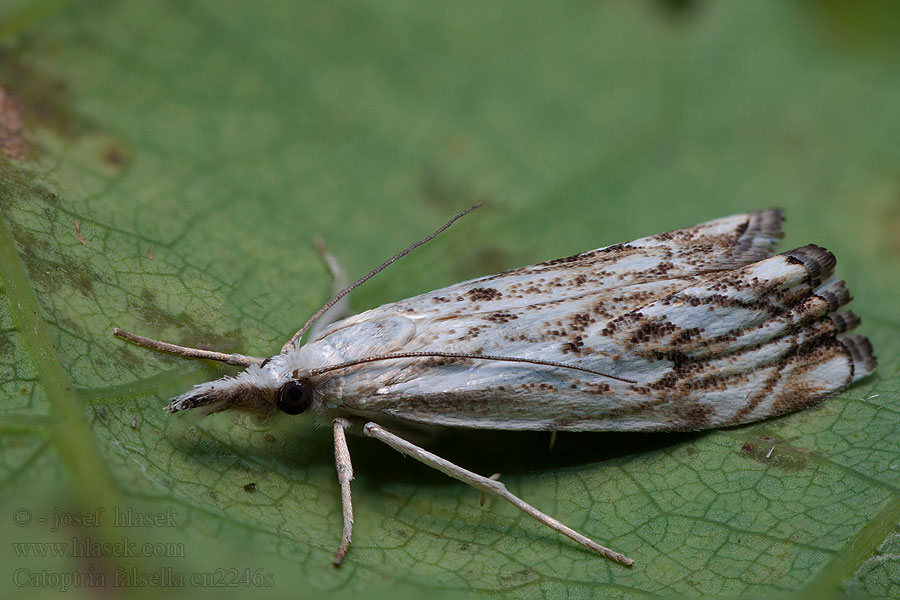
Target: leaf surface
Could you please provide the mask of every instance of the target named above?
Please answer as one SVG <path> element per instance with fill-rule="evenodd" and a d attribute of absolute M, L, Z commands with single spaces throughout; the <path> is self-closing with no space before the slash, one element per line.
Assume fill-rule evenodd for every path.
<path fill-rule="evenodd" d="M 895 28 L 880 18 L 849 19 L 832 3 L 428 3 L 46 2 L 0 7 L 0 269 L 5 300 L 0 307 L 0 473 L 4 540 L 44 543 L 82 539 L 168 544 L 145 556 L 24 556 L 14 543 L 5 564 L 28 570 L 26 582 L 5 576 L 10 591 L 40 593 L 61 583 L 33 573 L 182 573 L 184 582 L 170 591 L 199 597 L 252 591 L 273 596 L 385 592 L 401 598 L 479 593 L 517 597 L 787 594 L 815 599 L 838 590 L 900 596 L 897 525 L 900 520 L 900 367 L 898 158 L 900 89 Z M 433 450 L 483 474 L 499 472 L 512 491 L 566 523 L 637 560 L 632 570 L 602 561 L 496 500 L 479 507 L 478 493 L 366 439 L 352 439 L 356 520 L 353 547 L 341 571 L 329 566 L 342 526 L 329 429 L 295 419 L 268 429 L 243 418 L 166 418 L 161 408 L 174 395 L 225 370 L 152 353 L 111 338 L 113 326 L 175 342 L 263 356 L 271 355 L 328 296 L 329 281 L 310 240 L 321 233 L 352 277 L 369 269 L 477 200 L 486 207 L 353 294 L 359 310 L 469 278 L 755 208 L 780 204 L 788 216 L 785 249 L 814 241 L 834 251 L 880 361 L 878 373 L 812 410 L 745 427 L 683 435 L 566 434 L 549 450 L 547 435 L 459 433 L 438 439 Z M 89 514 L 98 507 L 172 517 L 165 523 L 50 528 L 54 514 Z M 21 508 L 48 521 L 17 522 Z M 216 576 L 245 579 L 223 588 Z M 90 597 L 88 585 L 69 586 Z"/>

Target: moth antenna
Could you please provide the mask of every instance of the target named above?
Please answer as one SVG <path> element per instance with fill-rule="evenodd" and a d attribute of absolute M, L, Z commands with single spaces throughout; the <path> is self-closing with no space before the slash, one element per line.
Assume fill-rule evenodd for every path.
<path fill-rule="evenodd" d="M 312 370 L 310 374 L 317 375 L 361 364 L 380 361 L 404 358 L 433 357 L 487 360 L 524 363 L 570 369 L 598 375 L 626 383 L 636 384 L 636 381 L 586 368 L 559 362 L 515 357 L 444 352 L 408 352 L 373 356 L 337 364 Z"/>
<path fill-rule="evenodd" d="M 237 366 L 244 366 L 257 365 L 263 362 L 263 359 L 239 354 L 230 354 L 181 346 L 148 338 L 115 328 L 113 335 L 144 347 L 159 351 L 178 355 L 190 358 L 199 358 L 213 360 Z"/>
<path fill-rule="evenodd" d="M 481 206 L 480 202 L 457 214 L 441 227 L 425 238 L 411 245 L 401 252 L 393 256 L 358 280 L 337 293 L 334 297 L 315 313 L 283 346 L 282 352 L 286 351 L 296 344 L 309 329 L 311 325 L 333 306 L 354 289 L 359 286 L 397 260 L 405 256 L 415 249 L 430 241 L 448 228 L 456 221 L 465 215 Z"/>

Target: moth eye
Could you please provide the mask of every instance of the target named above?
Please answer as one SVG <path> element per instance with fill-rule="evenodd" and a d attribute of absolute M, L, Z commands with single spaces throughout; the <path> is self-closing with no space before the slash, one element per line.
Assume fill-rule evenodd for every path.
<path fill-rule="evenodd" d="M 279 389 L 277 397 L 277 405 L 280 410 L 287 414 L 292 415 L 300 414 L 309 408 L 313 400 L 313 388 L 308 382 L 298 381 L 288 381 Z"/>

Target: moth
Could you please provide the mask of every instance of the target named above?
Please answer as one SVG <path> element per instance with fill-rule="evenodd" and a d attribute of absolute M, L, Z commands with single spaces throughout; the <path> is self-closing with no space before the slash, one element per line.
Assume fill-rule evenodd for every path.
<path fill-rule="evenodd" d="M 286 342 L 280 352 L 266 359 L 179 346 L 115 329 L 114 335 L 152 349 L 246 367 L 241 373 L 198 385 L 170 402 L 168 413 L 191 411 L 204 415 L 234 409 L 265 419 L 278 413 L 314 415 L 332 422 L 337 473 L 341 489 L 344 530 L 334 561 L 339 566 L 350 546 L 353 521 L 350 483 L 354 475 L 344 429 L 361 425 L 362 433 L 484 492 L 499 495 L 539 521 L 601 555 L 628 566 L 634 561 L 547 516 L 508 491 L 500 481 L 468 471 L 389 431 L 396 424 L 506 430 L 579 431 L 687 431 L 744 424 L 812 406 L 875 371 L 876 359 L 866 337 L 848 334 L 861 320 L 843 307 L 852 299 L 843 282 L 834 277 L 835 256 L 823 248 L 809 244 L 773 257 L 772 250 L 782 235 L 782 210 L 758 210 L 467 281 L 337 320 L 349 292 L 390 264 L 439 234 L 474 206 L 345 288 L 343 272 L 329 253 L 322 251 L 340 291 Z"/>

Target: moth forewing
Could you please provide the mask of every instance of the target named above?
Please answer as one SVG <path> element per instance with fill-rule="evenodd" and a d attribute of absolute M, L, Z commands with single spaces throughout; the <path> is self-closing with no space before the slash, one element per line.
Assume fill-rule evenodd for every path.
<path fill-rule="evenodd" d="M 349 546 L 353 519 L 349 485 L 353 474 L 343 430 L 353 423 L 365 424 L 362 432 L 483 491 L 500 495 L 543 523 L 611 559 L 630 565 L 631 560 L 590 540 L 513 496 L 498 482 L 467 471 L 385 430 L 378 422 L 489 429 L 567 431 L 682 431 L 748 423 L 815 404 L 875 370 L 875 358 L 867 338 L 848 334 L 861 320 L 843 307 L 852 299 L 843 282 L 834 278 L 835 256 L 814 244 L 770 257 L 781 234 L 781 211 L 766 208 L 461 283 L 382 306 L 326 326 L 307 343 L 299 346 L 299 339 L 325 311 L 381 269 L 439 233 L 462 214 L 430 236 L 408 248 L 339 293 L 299 330 L 278 354 L 264 360 L 175 346 L 117 331 L 117 335 L 153 349 L 248 366 L 242 373 L 197 386 L 171 402 L 169 412 L 196 409 L 204 414 L 233 408 L 266 417 L 276 413 L 317 413 L 333 420 L 336 465 L 341 486 L 345 528 L 334 564 L 340 564 Z"/>
<path fill-rule="evenodd" d="M 830 279 L 834 258 L 821 248 L 810 246 L 731 270 L 702 273 L 668 282 L 663 291 L 645 281 L 620 288 L 613 293 L 587 288 L 564 303 L 543 302 L 516 309 L 495 307 L 513 288 L 497 277 L 483 278 L 368 311 L 306 347 L 331 353 L 337 347 L 349 348 L 343 359 L 359 356 L 351 340 L 371 338 L 373 331 L 402 332 L 402 351 L 437 351 L 448 347 L 459 353 L 535 356 L 634 380 L 632 385 L 575 371 L 473 360 L 461 362 L 404 360 L 376 362 L 334 378 L 322 391 L 350 414 L 371 419 L 384 415 L 420 423 L 474 428 L 552 430 L 690 430 L 749 422 L 799 408 L 834 394 L 855 379 L 872 371 L 871 352 L 854 357 L 844 333 L 860 322 L 853 313 L 837 312 L 851 299 L 842 282 Z M 465 312 L 445 309 L 449 303 L 433 299 L 471 295 L 473 289 L 478 297 Z M 378 347 L 399 351 L 398 345 L 384 344 Z M 643 299 L 624 305 L 622 299 Z"/>

